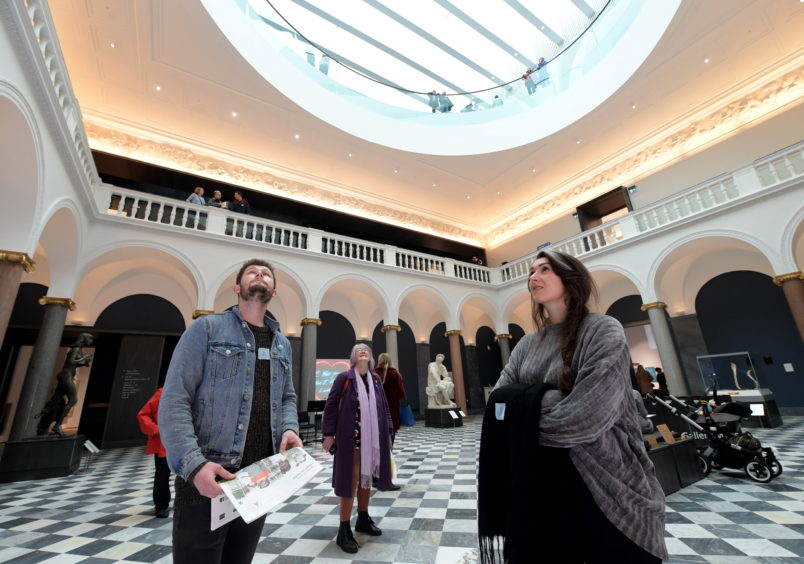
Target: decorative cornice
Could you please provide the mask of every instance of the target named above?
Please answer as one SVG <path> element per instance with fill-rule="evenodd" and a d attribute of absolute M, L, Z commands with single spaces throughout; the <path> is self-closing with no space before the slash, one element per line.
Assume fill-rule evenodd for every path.
<path fill-rule="evenodd" d="M 409 209 L 398 209 L 370 200 L 370 195 L 360 194 L 353 190 L 351 195 L 348 186 L 326 186 L 324 181 L 309 177 L 299 180 L 290 179 L 289 176 L 301 176 L 300 172 L 282 171 L 274 173 L 275 166 L 238 156 L 225 154 L 221 149 L 213 151 L 172 139 L 166 135 L 150 132 L 135 126 L 128 127 L 124 124 L 86 112 L 83 126 L 93 149 L 151 163 L 192 174 L 240 186 L 258 189 L 264 192 L 293 200 L 387 223 L 425 233 L 474 245 L 482 245 L 482 238 L 476 231 L 472 231 L 424 216 Z"/>
<path fill-rule="evenodd" d="M 497 334 L 499 335 L 495 335 L 494 338 L 495 342 L 496 342 L 500 339 L 512 339 L 512 335 L 510 334 Z"/>
<path fill-rule="evenodd" d="M 305 318 L 301 320 L 300 325 L 303 326 L 310 324 L 314 324 L 317 326 L 321 326 L 323 322 L 319 319 L 315 318 Z"/>
<path fill-rule="evenodd" d="M 773 283 L 778 286 L 780 286 L 784 283 L 793 280 L 804 280 L 804 272 L 798 271 L 786 274 L 778 275 L 773 278 Z"/>
<path fill-rule="evenodd" d="M 401 326 L 399 325 L 386 325 L 381 328 L 381 332 L 385 333 L 386 332 L 390 330 L 397 331 L 397 332 L 401 331 Z"/>
<path fill-rule="evenodd" d="M 76 303 L 72 299 L 68 298 L 60 298 L 44 296 L 37 300 L 39 304 L 43 306 L 54 305 L 59 305 L 65 307 L 67 307 L 70 311 L 74 311 L 76 308 Z"/>
<path fill-rule="evenodd" d="M 35 262 L 27 253 L 3 250 L 0 250 L 0 262 L 8 262 L 20 264 L 27 274 L 35 271 Z"/>
<path fill-rule="evenodd" d="M 461 330 L 449 330 L 444 333 L 445 338 L 446 337 L 448 337 L 452 335 L 458 335 L 458 336 L 462 335 Z"/>
<path fill-rule="evenodd" d="M 196 319 L 203 316 L 213 314 L 215 313 L 214 310 L 202 309 L 197 309 L 193 311 L 192 315 L 192 319 Z"/>
<path fill-rule="evenodd" d="M 628 186 L 634 179 L 665 167 L 700 150 L 715 139 L 729 134 L 804 96 L 804 66 L 793 60 L 794 68 L 766 82 L 749 85 L 750 92 L 741 92 L 722 105 L 697 118 L 689 119 L 685 116 L 678 120 L 675 128 L 671 123 L 662 129 L 662 138 L 637 143 L 629 155 L 614 155 L 602 165 L 586 173 L 584 180 L 574 180 L 547 191 L 545 196 L 531 203 L 521 212 L 507 215 L 503 223 L 492 227 L 485 235 L 486 247 L 493 248 L 560 216 L 571 213 L 577 206 L 620 185 Z"/>
<path fill-rule="evenodd" d="M 664 302 L 658 301 L 655 302 L 647 303 L 641 305 L 640 309 L 642 310 L 640 311 L 647 311 L 648 309 L 657 308 L 662 308 L 666 310 L 667 306 Z"/>

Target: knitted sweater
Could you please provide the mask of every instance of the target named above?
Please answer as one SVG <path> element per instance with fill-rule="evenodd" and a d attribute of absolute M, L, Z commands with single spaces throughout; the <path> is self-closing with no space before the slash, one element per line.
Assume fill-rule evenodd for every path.
<path fill-rule="evenodd" d="M 629 355 L 623 329 L 617 320 L 601 314 L 588 314 L 581 324 L 571 368 L 576 375 L 573 390 L 566 396 L 559 390 L 547 390 L 542 401 L 539 444 L 546 446 L 569 449 L 571 459 L 604 515 L 628 538 L 652 554 L 663 559 L 668 558 L 664 540 L 664 497 L 653 466 L 644 448 L 629 379 Z M 543 381 L 557 387 L 562 368 L 560 335 L 561 325 L 555 324 L 535 333 L 528 334 L 516 345 L 495 387 L 513 383 L 531 383 Z"/>

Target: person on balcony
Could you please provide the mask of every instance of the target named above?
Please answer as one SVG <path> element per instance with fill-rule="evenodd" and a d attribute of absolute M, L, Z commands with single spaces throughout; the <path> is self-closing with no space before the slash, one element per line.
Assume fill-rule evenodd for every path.
<path fill-rule="evenodd" d="M 438 97 L 439 103 L 439 108 L 442 113 L 447 113 L 451 111 L 453 104 L 447 95 L 445 91 Z"/>
<path fill-rule="evenodd" d="M 207 203 L 208 206 L 219 208 L 227 208 L 227 203 L 222 200 L 222 193 L 218 190 L 213 191 L 213 197 Z"/>
<path fill-rule="evenodd" d="M 238 190 L 234 192 L 234 197 L 233 201 L 228 203 L 227 207 L 231 210 L 238 213 L 246 214 L 250 214 L 250 206 L 248 202 L 243 197 L 242 192 Z"/>
<path fill-rule="evenodd" d="M 205 205 L 205 201 L 203 197 L 204 193 L 204 187 L 197 186 L 194 191 L 186 200 L 187 202 L 200 205 Z"/>
<path fill-rule="evenodd" d="M 533 319 L 538 330 L 523 337 L 512 352 L 494 389 L 510 384 L 548 384 L 540 401 L 540 414 L 533 432 L 539 434 L 531 462 L 533 471 L 521 493 L 514 502 L 527 509 L 537 502 L 540 511 L 523 513 L 522 521 L 505 524 L 488 519 L 495 505 L 480 505 L 488 497 L 485 485 L 478 493 L 478 506 L 487 528 L 479 531 L 482 547 L 490 547 L 495 537 L 501 537 L 509 562 L 532 562 L 533 546 L 540 546 L 540 558 L 546 562 L 605 562 L 658 563 L 669 556 L 664 541 L 665 499 L 653 465 L 643 445 L 629 379 L 630 356 L 622 324 L 612 317 L 588 311 L 588 303 L 594 291 L 594 281 L 585 266 L 573 256 L 545 249 L 538 253 L 530 268 L 527 285 L 531 298 Z M 514 479 L 521 474 L 505 472 L 498 480 Z M 481 561 L 488 561 L 491 551 L 481 550 Z M 481 442 L 481 461 L 486 446 Z"/>

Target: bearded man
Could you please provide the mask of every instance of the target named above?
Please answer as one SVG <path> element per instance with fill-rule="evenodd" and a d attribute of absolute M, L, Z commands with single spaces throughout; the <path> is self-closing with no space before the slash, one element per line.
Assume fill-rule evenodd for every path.
<path fill-rule="evenodd" d="M 201 317 L 187 329 L 176 346 L 168 371 L 158 413 L 161 436 L 171 470 L 176 474 L 173 531 L 173 563 L 251 563 L 259 541 L 265 516 L 247 525 L 240 517 L 211 532 L 211 499 L 223 493 L 215 479 L 235 479 L 233 472 L 268 456 L 303 444 L 298 434 L 297 403 L 292 381 L 291 347 L 289 341 L 280 333 L 278 323 L 267 315 L 268 304 L 276 293 L 273 267 L 263 259 L 251 259 L 240 268 L 233 289 L 239 304 L 225 312 Z"/>

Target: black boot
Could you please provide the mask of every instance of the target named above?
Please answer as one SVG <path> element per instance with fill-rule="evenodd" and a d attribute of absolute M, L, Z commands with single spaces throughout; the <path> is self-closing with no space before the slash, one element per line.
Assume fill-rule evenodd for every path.
<path fill-rule="evenodd" d="M 372 536 L 378 536 L 382 534 L 382 532 L 374 523 L 367 511 L 358 511 L 358 514 L 355 529 L 356 531 L 368 534 Z"/>
<path fill-rule="evenodd" d="M 341 521 L 336 541 L 337 545 L 345 552 L 350 553 L 356 553 L 358 550 L 358 545 L 352 533 L 349 521 Z"/>

